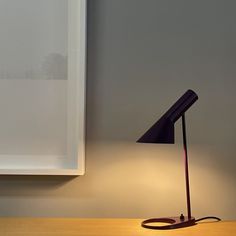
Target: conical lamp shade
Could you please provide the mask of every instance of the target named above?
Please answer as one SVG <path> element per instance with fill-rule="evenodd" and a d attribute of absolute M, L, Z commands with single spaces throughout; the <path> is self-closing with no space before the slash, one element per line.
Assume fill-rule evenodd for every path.
<path fill-rule="evenodd" d="M 167 119 L 164 116 L 156 122 L 143 136 L 139 138 L 137 142 L 142 143 L 168 143 L 173 144 L 174 142 L 174 123 Z"/>
<path fill-rule="evenodd" d="M 191 90 L 187 90 L 170 108 L 151 128 L 147 130 L 143 136 L 137 140 L 137 142 L 142 143 L 168 143 L 173 144 L 174 142 L 174 125 L 177 120 L 181 117 L 198 98 L 197 94 L 193 91 Z"/>

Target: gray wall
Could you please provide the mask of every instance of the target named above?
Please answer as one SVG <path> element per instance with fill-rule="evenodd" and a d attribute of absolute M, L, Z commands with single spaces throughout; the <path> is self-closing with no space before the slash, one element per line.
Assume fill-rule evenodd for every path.
<path fill-rule="evenodd" d="M 87 103 L 86 174 L 78 178 L 54 177 L 0 177 L 0 214 L 4 216 L 119 217 L 151 217 L 175 215 L 185 211 L 185 199 L 180 124 L 176 124 L 176 145 L 160 145 L 136 144 L 135 141 L 186 89 L 191 88 L 199 94 L 199 101 L 187 112 L 190 166 L 190 176 L 193 213 L 196 217 L 208 215 L 216 215 L 226 219 L 236 219 L 236 175 L 235 171 L 236 135 L 235 128 L 236 110 L 235 80 L 236 74 L 236 28 L 235 1 L 226 0 L 90 0 L 88 6 L 88 56 Z"/>

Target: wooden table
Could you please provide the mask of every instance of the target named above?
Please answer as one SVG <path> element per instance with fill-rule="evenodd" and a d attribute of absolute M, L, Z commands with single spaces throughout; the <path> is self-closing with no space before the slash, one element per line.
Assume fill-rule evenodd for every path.
<path fill-rule="evenodd" d="M 0 236 L 48 236 L 107 236 L 177 236 L 232 236 L 236 235 L 236 221 L 231 221 L 208 223 L 200 223 L 194 226 L 186 228 L 171 230 L 151 230 L 140 227 L 141 219 L 89 219 L 67 218 L 0 218 Z"/>

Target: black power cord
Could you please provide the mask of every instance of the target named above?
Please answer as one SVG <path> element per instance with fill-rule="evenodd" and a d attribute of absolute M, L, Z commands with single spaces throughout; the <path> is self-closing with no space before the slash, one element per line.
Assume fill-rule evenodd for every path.
<path fill-rule="evenodd" d="M 204 221 L 202 220 L 211 219 L 215 219 L 213 220 L 221 221 L 221 219 L 217 217 L 213 216 L 208 216 L 206 217 L 200 218 L 195 220 L 195 222 Z"/>

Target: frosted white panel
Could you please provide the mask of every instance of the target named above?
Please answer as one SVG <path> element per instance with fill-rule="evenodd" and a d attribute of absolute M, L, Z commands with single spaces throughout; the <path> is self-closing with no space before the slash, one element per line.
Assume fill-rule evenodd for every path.
<path fill-rule="evenodd" d="M 67 57 L 68 17 L 68 4 L 66 0 L 0 0 L 0 33 L 1 37 L 0 50 L 0 79 L 67 79 Z"/>
<path fill-rule="evenodd" d="M 83 173 L 83 164 L 80 159 L 79 153 L 84 153 L 83 149 L 84 115 L 84 84 L 85 40 L 85 0 L 0 0 L 0 33 L 1 37 L 0 46 L 0 147 L 0 169 L 16 169 L 18 174 L 22 168 L 28 173 L 30 169 L 51 169 L 53 173 L 58 169 L 69 169 Z M 0 170 L 1 174 L 7 172 Z"/>
<path fill-rule="evenodd" d="M 67 94 L 65 81 L 38 81 L 16 80 L 17 81 L 0 80 L 0 108 L 1 112 L 0 121 L 0 154 L 18 154 L 25 155 L 44 154 L 48 155 L 50 154 L 65 155 L 66 137 L 66 104 L 67 106 L 66 95 Z"/>

